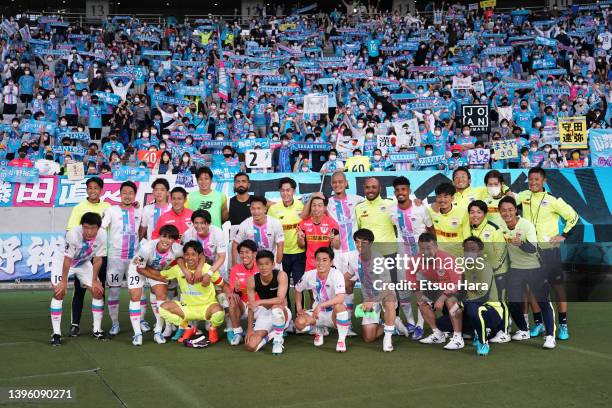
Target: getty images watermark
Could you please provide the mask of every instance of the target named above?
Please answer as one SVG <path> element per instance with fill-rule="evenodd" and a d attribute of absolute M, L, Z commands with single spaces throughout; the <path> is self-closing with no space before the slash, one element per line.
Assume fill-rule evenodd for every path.
<path fill-rule="evenodd" d="M 486 256 L 470 255 L 459 257 L 444 256 L 446 257 L 398 254 L 386 256 L 377 255 L 372 258 L 371 267 L 371 272 L 380 278 L 371 280 L 374 291 L 441 291 L 445 292 L 466 291 L 489 291 L 490 282 L 478 281 L 481 272 L 487 268 Z M 474 272 L 474 277 L 469 280 L 460 278 L 466 273 Z M 397 279 L 393 279 L 391 271 L 395 271 Z M 405 272 L 406 279 L 400 279 L 400 275 Z"/>

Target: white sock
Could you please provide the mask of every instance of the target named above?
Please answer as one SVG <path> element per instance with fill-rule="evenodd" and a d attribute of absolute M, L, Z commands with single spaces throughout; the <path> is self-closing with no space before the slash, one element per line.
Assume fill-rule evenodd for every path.
<path fill-rule="evenodd" d="M 144 292 L 144 288 L 141 297 L 139 304 L 140 310 L 140 318 L 141 320 L 145 320 L 147 308 L 147 300 L 146 295 Z M 131 306 L 130 309 L 132 309 Z"/>
<path fill-rule="evenodd" d="M 93 325 L 93 332 L 97 332 L 101 331 L 101 326 L 103 317 L 104 303 L 104 299 L 92 299 L 92 303 Z"/>
<path fill-rule="evenodd" d="M 344 301 L 348 314 L 350 321 L 352 316 L 354 307 L 354 294 L 345 294 Z"/>
<path fill-rule="evenodd" d="M 272 311 L 272 320 L 273 326 L 272 333 L 272 337 L 274 340 L 274 342 L 283 342 L 283 334 L 286 321 L 285 315 L 281 309 L 275 308 Z"/>
<path fill-rule="evenodd" d="M 461 337 L 462 339 L 462 332 L 458 332 L 454 331 L 453 333 L 453 337 Z"/>
<path fill-rule="evenodd" d="M 392 336 L 395 330 L 395 326 L 393 325 L 390 326 L 385 324 L 384 327 L 384 338 L 386 339 L 390 339 Z"/>
<path fill-rule="evenodd" d="M 438 336 L 436 337 L 441 337 L 443 335 L 441 331 L 437 328 L 434 328 L 432 331 L 434 335 Z"/>
<path fill-rule="evenodd" d="M 129 312 L 131 324 L 135 335 L 139 335 L 142 334 L 140 326 L 141 316 L 141 309 L 142 299 L 139 301 L 129 301 Z M 145 301 L 146 304 L 146 298 Z"/>
<path fill-rule="evenodd" d="M 350 324 L 349 316 L 347 311 L 343 311 L 336 314 L 336 321 L 338 333 L 338 341 L 344 342 L 346 338 Z"/>
<path fill-rule="evenodd" d="M 155 304 L 153 304 L 153 312 L 155 316 L 156 320 L 155 328 L 154 329 L 154 333 L 159 332 L 161 332 L 163 328 L 164 321 L 160 316 L 159 310 L 161 306 L 165 301 L 160 300 L 156 300 Z"/>
<path fill-rule="evenodd" d="M 121 287 L 110 287 L 108 290 L 108 295 L 107 302 L 109 314 L 113 326 L 119 323 L 119 303 L 120 293 Z"/>
<path fill-rule="evenodd" d="M 418 307 L 417 309 L 417 322 L 416 326 L 423 328 L 424 326 L 424 319 L 420 309 Z"/>
<path fill-rule="evenodd" d="M 407 303 L 403 303 L 402 302 L 401 307 L 406 317 L 406 320 L 407 324 L 415 325 L 414 324 L 414 319 L 412 307 L 412 303 L 408 302 Z"/>
<path fill-rule="evenodd" d="M 62 310 L 63 300 L 59 300 L 52 298 L 50 305 L 51 322 L 53 330 L 53 334 L 61 335 L 61 326 Z"/>
<path fill-rule="evenodd" d="M 243 333 L 243 328 L 240 326 L 236 328 L 233 328 L 233 331 L 234 335 L 238 335 L 238 334 L 242 335 Z"/>
<path fill-rule="evenodd" d="M 525 313 L 527 314 L 524 314 L 524 318 L 526 323 L 526 327 L 529 328 L 529 313 Z"/>

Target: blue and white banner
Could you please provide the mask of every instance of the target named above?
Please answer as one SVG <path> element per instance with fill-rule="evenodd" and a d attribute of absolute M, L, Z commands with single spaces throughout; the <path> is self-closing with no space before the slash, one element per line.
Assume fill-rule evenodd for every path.
<path fill-rule="evenodd" d="M 331 145 L 329 143 L 321 142 L 316 143 L 314 142 L 296 142 L 291 145 L 293 151 L 328 151 L 331 149 Z"/>
<path fill-rule="evenodd" d="M 0 234 L 0 281 L 43 279 L 49 279 L 51 274 L 54 259 L 63 254 L 65 242 L 63 233 L 59 232 L 57 233 L 24 233 Z"/>
<path fill-rule="evenodd" d="M 242 139 L 237 141 L 237 149 L 236 147 L 237 152 L 242 153 L 247 152 L 245 151 L 258 148 L 262 149 L 266 149 L 270 148 L 270 140 L 266 138 L 256 138 L 252 139 Z"/>
<path fill-rule="evenodd" d="M 408 151 L 410 152 L 406 152 L 392 153 L 388 155 L 389 160 L 394 163 L 402 163 L 411 162 L 415 161 L 418 157 L 418 153 L 415 151 Z"/>
<path fill-rule="evenodd" d="M 113 179 L 119 181 L 136 181 L 147 182 L 149 179 L 149 170 L 145 168 L 124 166 L 120 166 L 113 169 Z"/>
<path fill-rule="evenodd" d="M 419 157 L 418 162 L 418 166 L 421 167 L 433 166 L 436 165 L 446 163 L 446 159 L 444 155 L 434 155 L 436 156 L 431 156 Z"/>
<path fill-rule="evenodd" d="M 36 183 L 39 177 L 39 173 L 38 169 L 34 168 L 29 168 L 10 166 L 4 166 L 0 168 L 0 182 L 19 183 Z"/>
<path fill-rule="evenodd" d="M 191 101 L 184 99 L 173 97 L 162 95 L 153 95 L 152 101 L 153 103 L 157 102 L 161 104 L 165 103 L 170 104 L 182 106 L 188 106 L 191 102 Z"/>
<path fill-rule="evenodd" d="M 592 166 L 597 167 L 612 167 L 612 129 L 590 129 L 588 133 L 588 141 L 591 157 Z"/>
<path fill-rule="evenodd" d="M 119 105 L 120 102 L 121 104 L 121 98 L 120 96 L 113 93 L 103 92 L 99 91 L 95 91 L 94 90 L 93 95 L 98 97 L 100 101 L 115 106 Z"/>
<path fill-rule="evenodd" d="M 59 140 L 60 142 L 65 138 L 76 140 L 83 141 L 88 143 L 90 141 L 90 137 L 89 133 L 85 132 L 63 132 L 59 134 Z"/>
<path fill-rule="evenodd" d="M 73 156 L 83 156 L 86 154 L 86 150 L 84 147 L 80 146 L 53 146 L 53 153 L 57 155 L 66 155 L 68 154 Z"/>

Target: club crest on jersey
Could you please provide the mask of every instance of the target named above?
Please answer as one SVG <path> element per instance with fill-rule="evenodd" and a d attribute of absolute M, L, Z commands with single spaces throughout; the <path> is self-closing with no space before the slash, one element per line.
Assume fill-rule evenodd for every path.
<path fill-rule="evenodd" d="M 455 218 L 451 219 L 451 224 L 454 228 L 455 227 L 459 225 L 459 220 Z"/>
<path fill-rule="evenodd" d="M 328 232 L 329 228 L 326 226 L 321 226 L 320 229 L 323 234 L 326 234 Z"/>
<path fill-rule="evenodd" d="M 550 202 L 546 200 L 542 200 L 541 203 L 542 206 L 547 206 L 549 203 Z"/>

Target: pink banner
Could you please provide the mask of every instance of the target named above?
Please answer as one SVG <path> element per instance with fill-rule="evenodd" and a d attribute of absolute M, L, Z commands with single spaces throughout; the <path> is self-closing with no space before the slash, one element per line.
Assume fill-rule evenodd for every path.
<path fill-rule="evenodd" d="M 18 207 L 53 207 L 55 203 L 55 198 L 57 190 L 57 176 L 51 176 L 49 177 L 41 177 L 37 183 L 17 183 L 14 185 L 13 200 L 13 206 Z"/>

